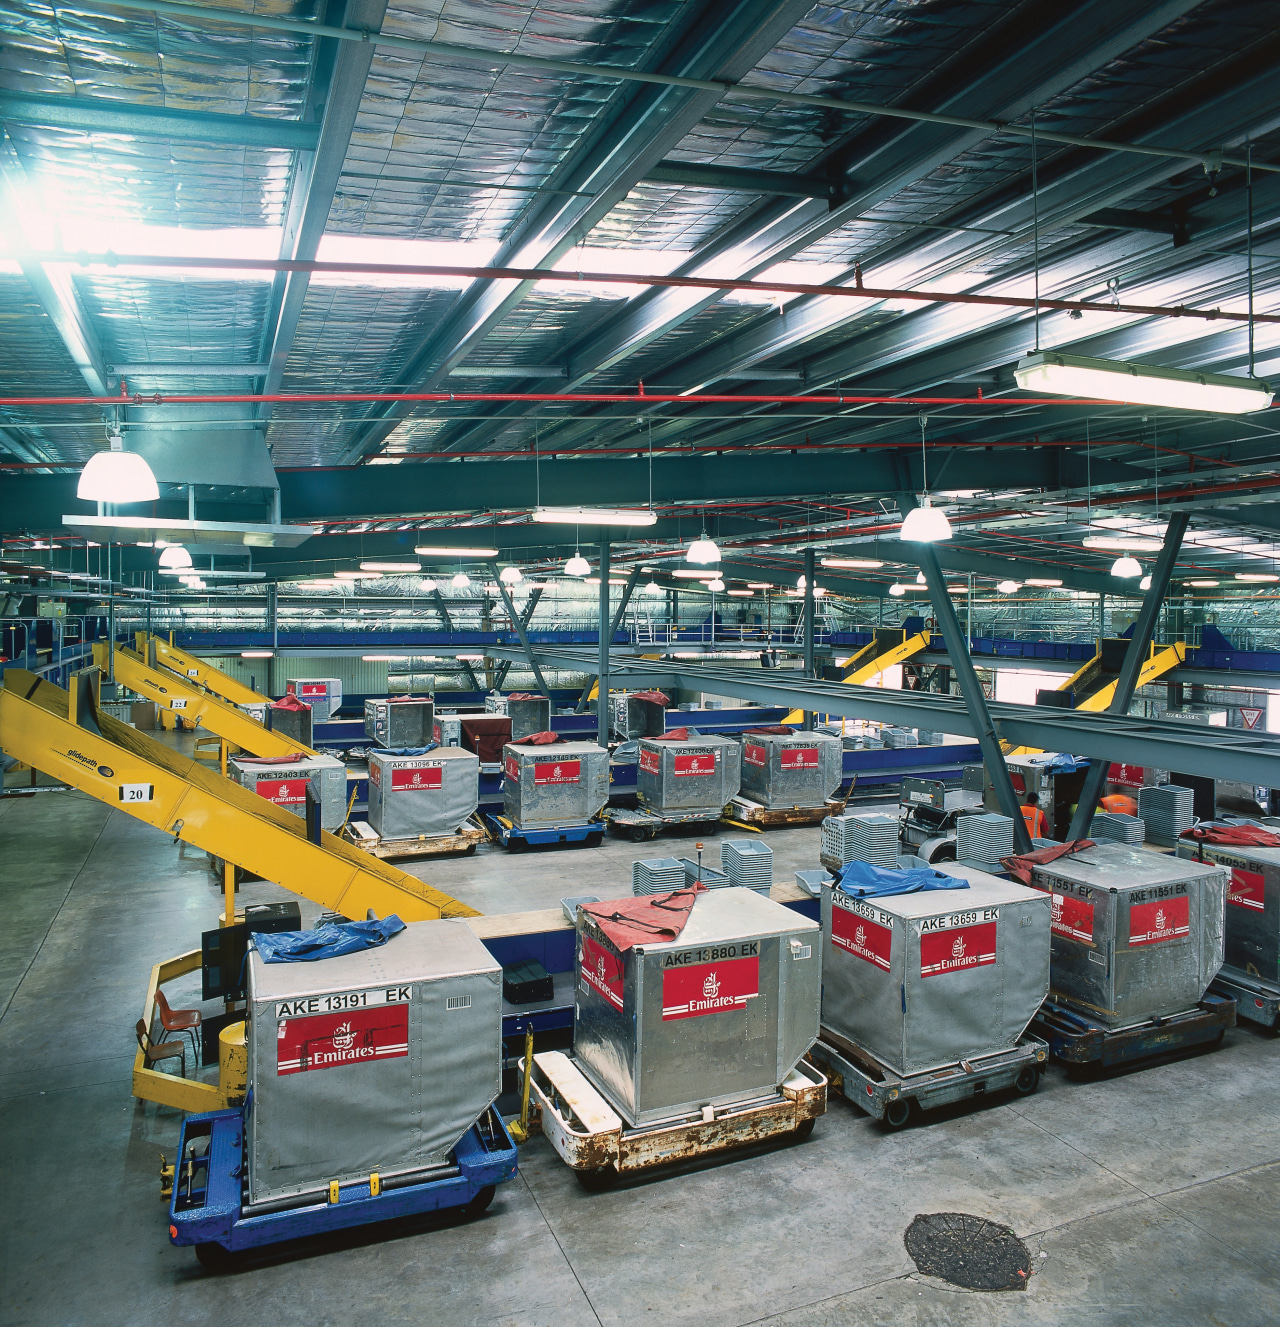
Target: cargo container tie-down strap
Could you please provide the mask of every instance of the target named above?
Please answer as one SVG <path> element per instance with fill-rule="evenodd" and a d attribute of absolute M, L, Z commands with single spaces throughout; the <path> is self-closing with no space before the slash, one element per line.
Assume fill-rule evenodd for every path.
<path fill-rule="evenodd" d="M 637 945 L 647 942 L 669 942 L 678 938 L 686 924 L 695 902 L 696 894 L 708 892 L 706 886 L 696 882 L 690 886 L 666 894 L 633 899 L 618 900 L 583 906 L 583 910 L 592 918 L 621 954 Z"/>
<path fill-rule="evenodd" d="M 1228 846 L 1273 847 L 1280 846 L 1280 836 L 1258 826 L 1239 824 L 1222 824 L 1210 823 L 1195 826 L 1182 832 L 1180 837 L 1210 844 Z"/>
<path fill-rule="evenodd" d="M 1049 847 L 1039 849 L 1027 854 L 1002 858 L 1001 863 L 1015 878 L 1025 885 L 1030 885 L 1034 866 L 1048 864 L 1062 857 L 1096 846 L 1094 841 L 1087 839 L 1080 839 Z"/>
<path fill-rule="evenodd" d="M 316 961 L 384 946 L 393 936 L 406 929 L 405 922 L 393 914 L 383 919 L 348 923 L 328 923 L 311 930 L 254 934 L 253 942 L 264 962 L 272 963 Z"/>

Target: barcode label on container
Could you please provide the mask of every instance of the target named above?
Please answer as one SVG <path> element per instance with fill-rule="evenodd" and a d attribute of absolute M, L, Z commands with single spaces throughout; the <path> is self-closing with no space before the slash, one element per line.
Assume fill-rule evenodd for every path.
<path fill-rule="evenodd" d="M 811 958 L 812 954 L 812 946 L 793 943 L 791 947 L 791 953 L 793 960 L 803 960 Z"/>
<path fill-rule="evenodd" d="M 471 1008 L 471 995 L 453 995 L 446 998 L 446 1010 L 452 1010 Z"/>

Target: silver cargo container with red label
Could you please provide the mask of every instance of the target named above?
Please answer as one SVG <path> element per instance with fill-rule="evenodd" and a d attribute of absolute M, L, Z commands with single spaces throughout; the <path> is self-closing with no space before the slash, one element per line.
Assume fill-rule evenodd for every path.
<path fill-rule="evenodd" d="M 814 732 L 794 731 L 785 734 L 748 731 L 742 735 L 740 794 L 769 809 L 822 807 L 839 786 L 843 776 L 843 742 L 838 736 Z"/>
<path fill-rule="evenodd" d="M 771 1094 L 818 1038 L 821 977 L 818 926 L 794 911 L 739 887 L 699 893 L 681 934 L 674 940 L 619 950 L 583 908 L 577 911 L 575 1058 L 578 1067 L 630 1125 L 637 1126 L 715 1106 Z"/>
<path fill-rule="evenodd" d="M 234 757 L 228 763 L 233 776 L 245 787 L 284 809 L 300 816 L 306 816 L 306 792 L 309 785 L 320 803 L 321 827 L 334 832 L 342 825 L 347 805 L 347 781 L 345 764 L 333 756 L 318 754 L 291 761 L 257 761 L 249 757 Z"/>
<path fill-rule="evenodd" d="M 717 815 L 739 790 L 741 749 L 736 741 L 713 735 L 695 737 L 641 738 L 638 744 L 637 795 L 640 803 L 659 814 L 685 814 L 701 812 Z"/>
<path fill-rule="evenodd" d="M 341 680 L 336 678 L 309 678 L 305 679 L 287 679 L 286 691 L 311 707 L 314 723 L 325 722 L 334 717 L 341 708 L 343 695 Z"/>
<path fill-rule="evenodd" d="M 1120 844 L 1095 846 L 1032 869 L 1032 885 L 1050 894 L 1053 908 L 1052 997 L 1109 1027 L 1119 1028 L 1194 1009 L 1223 963 L 1224 909 L 1228 878 L 1226 868 Z"/>
<path fill-rule="evenodd" d="M 560 826 L 588 821 L 594 818 L 609 800 L 609 752 L 594 743 L 579 741 L 537 745 L 509 743 L 503 747 L 503 782 L 504 814 L 516 825 L 528 828 L 540 826 Z"/>
<path fill-rule="evenodd" d="M 413 697 L 366 698 L 364 709 L 364 728 L 365 736 L 382 747 L 392 748 L 425 746 L 434 740 L 434 702 L 429 698 Z"/>
<path fill-rule="evenodd" d="M 393 839 L 452 834 L 474 813 L 478 805 L 480 761 L 475 753 L 458 748 L 439 748 L 421 755 L 372 750 L 369 754 L 368 823 L 383 839 Z"/>
<path fill-rule="evenodd" d="M 248 961 L 247 1075 L 253 1109 L 246 1111 L 249 1202 L 255 1204 L 312 1193 L 322 1202 L 331 1182 L 350 1183 L 378 1173 L 384 1184 L 446 1163 L 451 1149 L 500 1092 L 501 1030 L 501 967 L 463 921 L 443 920 L 412 923 L 380 948 L 315 962 L 267 964 L 251 949 Z"/>
<path fill-rule="evenodd" d="M 1224 970 L 1280 988 L 1280 848 L 1203 844 L 1180 840 L 1177 851 L 1179 857 L 1216 863 L 1230 872 L 1224 919 Z"/>
<path fill-rule="evenodd" d="M 869 1052 L 901 1075 L 926 1072 L 1014 1048 L 1049 990 L 1050 910 L 1044 894 L 970 868 L 948 863 L 947 874 L 967 880 L 969 888 L 854 899 L 828 884 L 822 888 L 823 969 L 822 1025 L 842 1038 Z"/>

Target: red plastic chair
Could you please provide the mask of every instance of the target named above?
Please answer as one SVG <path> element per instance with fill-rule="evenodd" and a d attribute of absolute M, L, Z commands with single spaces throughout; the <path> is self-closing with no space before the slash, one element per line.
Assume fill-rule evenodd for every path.
<path fill-rule="evenodd" d="M 135 1032 L 138 1043 L 143 1052 L 147 1066 L 152 1067 L 158 1063 L 171 1058 L 180 1058 L 181 1074 L 185 1079 L 185 1045 L 179 1041 L 156 1044 L 149 1033 L 145 1022 L 139 1018 L 135 1027 Z"/>
<path fill-rule="evenodd" d="M 162 989 L 156 988 L 156 1011 L 163 1029 L 169 1033 L 178 1032 L 187 1033 L 191 1038 L 194 1060 L 197 1065 L 201 1062 L 196 1038 L 196 1030 L 201 1026 L 202 1018 L 200 1011 L 193 1009 L 171 1009 Z"/>

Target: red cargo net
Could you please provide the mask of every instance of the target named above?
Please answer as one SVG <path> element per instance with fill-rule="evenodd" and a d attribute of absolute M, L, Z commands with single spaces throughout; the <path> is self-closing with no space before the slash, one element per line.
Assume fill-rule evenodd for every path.
<path fill-rule="evenodd" d="M 622 954 L 637 944 L 670 942 L 678 938 L 686 924 L 698 893 L 707 891 L 706 885 L 696 882 L 691 886 L 663 895 L 622 899 L 589 905 L 583 907 L 618 950 Z"/>
<path fill-rule="evenodd" d="M 1280 846 L 1280 836 L 1258 826 L 1244 825 L 1222 825 L 1210 824 L 1191 827 L 1181 833 L 1180 837 L 1216 845 L 1228 846 L 1273 847 Z"/>
<path fill-rule="evenodd" d="M 1036 850 L 1030 853 L 1002 858 L 1001 863 L 1015 878 L 1025 885 L 1029 885 L 1032 877 L 1032 868 L 1036 865 L 1045 865 L 1062 857 L 1096 846 L 1094 840 L 1080 839 Z"/>

